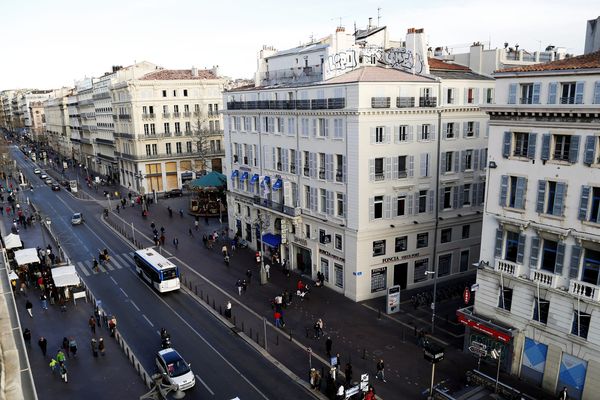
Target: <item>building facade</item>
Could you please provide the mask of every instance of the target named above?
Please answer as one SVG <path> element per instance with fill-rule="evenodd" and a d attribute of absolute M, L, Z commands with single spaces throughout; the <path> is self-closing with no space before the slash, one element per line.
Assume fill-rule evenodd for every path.
<path fill-rule="evenodd" d="M 426 58 L 422 30 L 409 30 L 406 42 L 418 46 L 378 52 L 376 40 L 369 44 L 351 42 L 339 27 L 335 34 L 319 42 L 280 52 L 271 49 L 261 52 L 255 87 L 226 92 L 225 133 L 227 160 L 229 226 L 255 249 L 264 245 L 266 255 L 277 254 L 291 267 L 314 278 L 322 272 L 326 285 L 357 301 L 380 296 L 393 284 L 405 288 L 430 284 L 435 270 L 441 279 L 473 272 L 470 265 L 478 259 L 487 151 L 487 116 L 480 109 L 480 104 L 493 102 L 493 81 L 463 67 Z M 308 60 L 301 68 L 320 66 L 316 79 L 314 68 L 298 76 L 296 62 Z M 415 62 L 403 65 L 389 61 L 397 60 L 395 53 L 412 56 Z M 276 58 L 279 81 L 262 66 L 273 67 Z M 376 37 L 387 38 L 378 27 Z M 291 62 L 286 71 L 282 58 Z"/>
<path fill-rule="evenodd" d="M 69 122 L 68 95 L 72 94 L 72 89 L 62 88 L 55 91 L 52 97 L 44 103 L 44 111 L 46 122 L 45 133 L 49 147 L 55 149 L 62 158 L 70 158 L 70 135 L 71 135 Z"/>
<path fill-rule="evenodd" d="M 487 107 L 490 118 L 488 191 L 484 211 L 481 253 L 477 277 L 478 289 L 473 307 L 459 311 L 458 317 L 468 327 L 464 348 L 477 341 L 502 350 L 504 367 L 513 374 L 539 385 L 552 394 L 567 386 L 571 399 L 598 399 L 600 368 L 600 244 L 600 52 L 550 63 L 504 70 L 495 74 L 497 104 Z"/>

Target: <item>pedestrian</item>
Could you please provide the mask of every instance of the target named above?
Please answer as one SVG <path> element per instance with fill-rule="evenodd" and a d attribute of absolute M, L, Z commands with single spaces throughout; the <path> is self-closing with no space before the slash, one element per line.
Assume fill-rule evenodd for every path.
<path fill-rule="evenodd" d="M 165 247 L 164 246 L 165 242 L 166 239 L 164 234 L 161 234 L 160 238 L 160 242 L 161 246 Z"/>
<path fill-rule="evenodd" d="M 101 355 L 101 356 L 105 356 L 105 344 L 103 340 L 103 338 L 100 338 L 98 342 L 98 349 Z"/>
<path fill-rule="evenodd" d="M 64 364 L 65 360 L 65 356 L 62 350 L 63 349 L 59 349 L 56 355 L 56 360 L 60 365 Z"/>
<path fill-rule="evenodd" d="M 43 291 L 42 294 L 40 296 L 40 300 L 42 309 L 47 310 L 48 308 L 48 302 L 46 294 Z"/>
<path fill-rule="evenodd" d="M 339 400 L 344 400 L 345 398 L 345 392 L 344 385 L 340 384 L 336 393 L 336 399 Z"/>
<path fill-rule="evenodd" d="M 236 283 L 236 286 L 238 290 L 238 295 L 240 295 L 241 297 L 242 291 L 243 286 L 241 281 L 239 278 Z"/>
<path fill-rule="evenodd" d="M 69 350 L 72 354 L 74 358 L 75 357 L 78 349 L 77 346 L 76 340 L 72 337 L 70 337 L 68 347 L 69 345 Z"/>
<path fill-rule="evenodd" d="M 226 305 L 225 313 L 225 317 L 230 319 L 232 315 L 232 306 L 231 301 L 228 301 Z"/>
<path fill-rule="evenodd" d="M 32 308 L 33 306 L 31 302 L 30 302 L 28 298 L 25 305 L 25 307 L 31 318 L 33 318 L 32 312 Z"/>
<path fill-rule="evenodd" d="M 270 279 L 270 266 L 267 262 L 267 264 L 264 265 L 266 266 L 264 266 L 267 279 Z"/>
<path fill-rule="evenodd" d="M 203 242 L 205 248 L 209 247 L 208 246 L 207 244 L 208 242 L 208 238 L 206 234 L 204 234 L 202 238 L 202 242 Z"/>
<path fill-rule="evenodd" d="M 226 245 L 223 245 L 222 248 L 222 253 L 225 258 L 228 254 L 228 250 Z"/>
<path fill-rule="evenodd" d="M 41 336 L 38 341 L 38 344 L 45 358 L 47 351 L 47 340 L 45 337 Z"/>
<path fill-rule="evenodd" d="M 375 392 L 373 387 L 371 386 L 370 385 L 368 391 L 365 395 L 364 400 L 376 400 Z"/>
<path fill-rule="evenodd" d="M 200 230 L 199 229 L 199 222 L 197 218 L 194 221 L 194 226 L 196 231 Z"/>
<path fill-rule="evenodd" d="M 193 237 L 192 229 L 190 227 L 188 230 L 188 235 L 191 237 Z"/>
<path fill-rule="evenodd" d="M 95 316 L 90 316 L 88 323 L 90 327 L 92 334 L 95 334 L 96 332 L 96 321 L 94 317 Z"/>
<path fill-rule="evenodd" d="M 156 233 L 156 229 L 155 228 L 156 226 L 154 221 L 152 221 L 150 226 L 154 233 Z"/>
<path fill-rule="evenodd" d="M 237 235 L 236 238 L 232 239 L 231 244 L 231 253 L 233 254 L 235 252 L 236 248 L 237 240 L 236 241 Z"/>
<path fill-rule="evenodd" d="M 323 332 L 323 322 L 321 318 L 319 318 L 315 323 L 314 329 L 315 331 L 315 338 L 318 339 L 319 339 Z"/>
<path fill-rule="evenodd" d="M 250 269 L 247 269 L 246 273 L 246 277 L 247 275 L 248 280 L 247 284 L 249 285 L 251 283 L 252 273 Z"/>
<path fill-rule="evenodd" d="M 328 358 L 331 358 L 332 342 L 332 340 L 330 336 L 329 335 L 325 343 L 326 349 L 326 353 Z"/>
<path fill-rule="evenodd" d="M 180 209 L 179 212 L 180 217 L 183 218 L 184 214 L 184 213 L 183 209 Z"/>
<path fill-rule="evenodd" d="M 108 325 L 110 333 L 110 337 L 115 337 L 115 333 L 117 324 L 116 316 L 115 318 L 114 314 L 108 322 Z"/>
<path fill-rule="evenodd" d="M 173 240 L 173 244 L 176 250 L 178 249 L 179 241 L 177 237 L 176 236 Z"/>
<path fill-rule="evenodd" d="M 23 332 L 23 337 L 27 345 L 30 346 L 31 344 L 31 331 L 27 328 L 25 328 Z"/>
<path fill-rule="evenodd" d="M 377 369 L 376 375 L 376 379 L 380 379 L 383 381 L 381 382 L 386 382 L 385 377 L 385 365 L 383 359 L 380 359 L 376 366 L 376 371 Z"/>
<path fill-rule="evenodd" d="M 168 205 L 168 210 L 167 208 L 169 215 L 169 217 L 172 217 L 173 213 L 173 211 L 171 207 L 169 206 Z"/>
<path fill-rule="evenodd" d="M 56 359 L 52 358 L 49 364 L 50 369 L 51 368 L 52 373 L 53 375 L 56 369 L 57 369 L 59 364 L 58 363 Z"/>
<path fill-rule="evenodd" d="M 91 347 L 93 355 L 93 357 L 98 357 L 98 346 L 97 342 L 95 338 L 92 338 L 91 341 Z"/>
<path fill-rule="evenodd" d="M 350 362 L 349 361 L 346 365 L 345 372 L 346 386 L 350 387 L 352 380 L 352 376 L 353 372 L 352 370 L 352 366 Z"/>
<path fill-rule="evenodd" d="M 161 234 L 164 234 L 165 233 L 165 229 L 162 225 L 160 229 Z"/>
<path fill-rule="evenodd" d="M 69 339 L 68 341 L 67 337 L 64 337 L 62 343 L 62 347 L 67 357 L 70 357 L 70 353 L 69 352 L 70 349 L 69 344 Z"/>
<path fill-rule="evenodd" d="M 561 391 L 560 390 L 559 396 L 559 400 L 568 400 L 569 398 L 567 388 L 565 385 Z"/>
<path fill-rule="evenodd" d="M 121 214 L 120 213 L 120 206 L 118 203 L 116 207 L 117 213 Z"/>
<path fill-rule="evenodd" d="M 281 312 L 280 312 L 276 310 L 274 313 L 275 325 L 276 327 L 280 328 L 281 326 Z"/>
<path fill-rule="evenodd" d="M 67 369 L 65 364 L 63 363 L 62 365 L 61 363 L 59 369 L 61 378 L 66 384 L 68 380 L 67 373 Z"/>
<path fill-rule="evenodd" d="M 242 280 L 242 287 L 244 294 L 247 290 L 248 284 L 246 280 L 244 280 L 246 279 Z"/>

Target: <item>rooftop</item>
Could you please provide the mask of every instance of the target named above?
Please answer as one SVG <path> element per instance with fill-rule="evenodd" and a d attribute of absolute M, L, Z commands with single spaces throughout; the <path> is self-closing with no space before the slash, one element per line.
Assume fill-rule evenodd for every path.
<path fill-rule="evenodd" d="M 212 70 L 197 70 L 197 74 L 198 75 L 194 76 L 191 69 L 181 70 L 172 70 L 164 69 L 149 73 L 143 76 L 140 80 L 190 80 L 213 79 L 219 78 L 214 74 Z"/>
<path fill-rule="evenodd" d="M 475 73 L 468 67 L 450 62 L 434 58 L 428 58 L 431 75 L 444 79 L 471 80 L 493 80 L 492 78 Z"/>
<path fill-rule="evenodd" d="M 325 84 L 333 84 L 357 82 L 393 82 L 397 81 L 416 82 L 430 82 L 432 79 L 419 75 L 413 74 L 396 69 L 377 66 L 363 66 L 342 75 L 335 77 L 323 82 Z"/>
<path fill-rule="evenodd" d="M 495 73 L 520 72 L 554 71 L 567 70 L 593 69 L 600 68 L 600 51 L 591 53 L 564 59 L 542 64 L 536 64 L 517 67 L 513 67 L 495 71 Z"/>

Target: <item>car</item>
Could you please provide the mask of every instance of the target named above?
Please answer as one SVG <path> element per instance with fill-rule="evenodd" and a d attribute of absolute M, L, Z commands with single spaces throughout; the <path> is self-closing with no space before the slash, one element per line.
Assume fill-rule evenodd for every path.
<path fill-rule="evenodd" d="M 52 179 L 48 177 L 48 178 L 45 179 L 45 183 L 48 185 L 52 185 L 53 184 L 53 180 Z"/>
<path fill-rule="evenodd" d="M 61 189 L 61 188 L 58 184 L 54 183 L 53 185 L 52 183 L 51 189 L 54 191 L 60 191 Z"/>
<path fill-rule="evenodd" d="M 41 174 L 41 170 L 39 168 L 35 168 L 33 172 L 35 172 L 33 173 L 37 175 Z"/>
<path fill-rule="evenodd" d="M 183 196 L 183 191 L 180 189 L 173 189 L 166 192 L 165 191 L 164 197 L 166 198 L 175 197 L 179 197 Z"/>
<path fill-rule="evenodd" d="M 158 351 L 156 358 L 156 364 L 160 373 L 163 375 L 165 381 L 169 383 L 178 385 L 180 390 L 186 390 L 192 388 L 195 384 L 195 376 L 191 369 L 191 365 L 187 363 L 179 353 L 174 348 L 169 348 Z"/>
<path fill-rule="evenodd" d="M 69 181 L 65 180 L 60 180 L 59 183 L 60 185 L 65 187 L 69 186 Z"/>
<path fill-rule="evenodd" d="M 83 223 L 84 219 L 82 213 L 78 212 L 79 213 L 74 213 L 71 219 L 71 224 L 74 225 L 78 225 Z"/>
<path fill-rule="evenodd" d="M 44 180 L 48 178 L 48 177 L 49 176 L 44 173 L 43 172 L 40 176 L 41 179 Z"/>

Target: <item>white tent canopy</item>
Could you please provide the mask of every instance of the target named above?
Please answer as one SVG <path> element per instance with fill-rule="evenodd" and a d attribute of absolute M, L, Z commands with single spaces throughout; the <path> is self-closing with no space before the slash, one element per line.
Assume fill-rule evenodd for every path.
<path fill-rule="evenodd" d="M 37 251 L 34 247 L 21 250 L 15 251 L 14 255 L 15 260 L 19 266 L 31 263 L 40 262 L 40 260 L 38 257 Z"/>
<path fill-rule="evenodd" d="M 68 266 L 58 267 L 52 268 L 52 276 L 54 283 L 56 287 L 61 287 L 77 285 L 81 282 L 77 274 L 74 266 L 70 265 Z"/>
<path fill-rule="evenodd" d="M 19 235 L 13 234 L 12 233 L 4 237 L 5 248 L 8 249 L 22 247 L 22 243 Z"/>
<path fill-rule="evenodd" d="M 9 280 L 15 280 L 19 279 L 19 278 L 15 271 L 11 271 L 8 276 Z"/>

